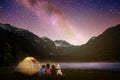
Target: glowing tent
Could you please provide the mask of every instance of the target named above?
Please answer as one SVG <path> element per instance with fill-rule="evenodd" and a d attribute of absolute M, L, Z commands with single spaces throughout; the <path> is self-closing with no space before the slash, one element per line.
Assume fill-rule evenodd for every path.
<path fill-rule="evenodd" d="M 20 62 L 16 68 L 16 70 L 15 71 L 19 73 L 32 76 L 33 75 L 38 73 L 40 68 L 40 64 L 39 63 L 35 58 L 31 57 L 27 57 L 22 61 Z"/>

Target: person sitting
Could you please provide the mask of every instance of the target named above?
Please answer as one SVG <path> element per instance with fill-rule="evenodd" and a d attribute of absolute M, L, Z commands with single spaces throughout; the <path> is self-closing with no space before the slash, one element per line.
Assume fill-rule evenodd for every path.
<path fill-rule="evenodd" d="M 46 64 L 45 74 L 48 76 L 51 75 L 50 64 Z"/>
<path fill-rule="evenodd" d="M 40 75 L 45 75 L 45 70 L 46 72 L 45 68 L 45 65 L 42 65 L 40 69 Z"/>
<path fill-rule="evenodd" d="M 59 64 L 58 63 L 56 67 L 57 71 L 57 75 L 62 76 L 64 74 L 62 72 Z"/>
<path fill-rule="evenodd" d="M 52 64 L 51 69 L 51 75 L 57 75 L 57 70 L 54 64 L 53 66 Z"/>

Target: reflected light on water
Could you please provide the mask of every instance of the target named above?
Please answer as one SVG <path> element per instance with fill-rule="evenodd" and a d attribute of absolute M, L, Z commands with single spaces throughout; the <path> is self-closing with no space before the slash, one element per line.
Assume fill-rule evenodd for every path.
<path fill-rule="evenodd" d="M 68 68 L 79 69 L 99 69 L 112 70 L 120 70 L 120 63 L 101 63 L 97 62 L 99 63 L 58 63 L 60 64 L 62 68 L 67 68 L 70 69 Z"/>

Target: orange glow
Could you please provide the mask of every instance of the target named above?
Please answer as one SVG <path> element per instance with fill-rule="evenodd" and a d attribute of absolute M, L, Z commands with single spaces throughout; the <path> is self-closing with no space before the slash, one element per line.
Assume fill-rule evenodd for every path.
<path fill-rule="evenodd" d="M 20 62 L 16 68 L 16 72 L 17 72 L 28 75 L 33 75 L 39 72 L 40 64 L 39 63 L 35 58 L 31 57 L 27 57 L 22 61 Z"/>

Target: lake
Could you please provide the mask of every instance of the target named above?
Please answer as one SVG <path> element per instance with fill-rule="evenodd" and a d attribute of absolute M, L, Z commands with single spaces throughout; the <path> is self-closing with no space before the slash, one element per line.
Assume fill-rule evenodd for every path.
<path fill-rule="evenodd" d="M 74 69 L 96 69 L 99 70 L 97 69 L 104 70 L 115 70 L 120 71 L 120 63 L 59 63 L 61 67 L 61 68 Z"/>
<path fill-rule="evenodd" d="M 90 70 L 94 69 L 99 70 L 111 70 L 114 71 L 112 70 L 116 71 L 120 71 L 120 63 L 106 63 L 102 62 L 90 63 L 92 62 L 88 63 L 85 63 L 81 62 L 83 63 L 77 62 L 63 62 L 59 63 L 54 63 L 56 64 L 60 64 L 60 67 L 63 69 L 75 69 L 86 70 Z M 4 67 L 0 67 L 1 69 L 4 68 L 11 68 L 9 69 L 14 68 L 17 66 L 6 67 L 8 66 Z M 48 61 L 48 63 L 49 63 L 49 62 Z"/>
<path fill-rule="evenodd" d="M 33 77 L 28 77 L 21 75 L 15 74 L 13 73 L 14 71 L 15 66 L 11 67 L 1 67 L 0 70 L 0 80 L 76 80 L 74 79 L 79 80 L 120 80 L 120 63 L 101 63 L 103 62 L 99 63 L 69 63 L 65 62 L 63 63 L 59 63 L 61 67 L 62 71 L 64 75 L 65 76 L 59 77 L 61 76 L 57 77 L 59 76 L 49 76 L 51 77 L 41 76 L 37 75 Z"/>

